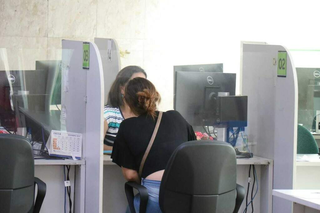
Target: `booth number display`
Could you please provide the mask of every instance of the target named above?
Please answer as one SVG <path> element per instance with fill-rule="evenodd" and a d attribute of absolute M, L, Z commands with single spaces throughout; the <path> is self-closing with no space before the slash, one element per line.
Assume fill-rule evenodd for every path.
<path fill-rule="evenodd" d="M 83 69 L 89 69 L 90 53 L 90 43 L 88 42 L 84 42 L 83 45 Z"/>
<path fill-rule="evenodd" d="M 279 51 L 278 53 L 277 70 L 277 76 L 280 77 L 286 77 L 287 73 L 287 52 L 285 51 Z"/>

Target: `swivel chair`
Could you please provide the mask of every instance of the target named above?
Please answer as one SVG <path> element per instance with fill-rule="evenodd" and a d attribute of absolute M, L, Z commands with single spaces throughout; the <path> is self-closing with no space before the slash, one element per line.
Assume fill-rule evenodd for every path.
<path fill-rule="evenodd" d="M 298 125 L 297 148 L 297 154 L 317 154 L 319 153 L 319 149 L 316 141 L 315 140 L 313 136 L 308 129 L 307 130 L 304 126 Z"/>
<path fill-rule="evenodd" d="M 14 135 L 1 134 L 0 137 L 0 213 L 21 213 L 32 212 L 39 213 L 46 191 L 46 184 L 39 179 L 34 177 L 34 161 L 32 149 L 30 144 L 25 137 Z M 35 186 L 37 183 L 37 193 L 36 202 L 34 202 L 35 194 Z"/>
<path fill-rule="evenodd" d="M 162 213 L 213 213 L 217 212 L 222 213 L 227 213 L 238 212 L 245 195 L 244 187 L 236 184 L 236 155 L 233 147 L 224 142 L 200 141 L 191 141 L 182 144 L 175 150 L 168 162 L 161 182 L 159 197 L 159 202 Z M 148 197 L 148 193 L 146 188 L 134 182 L 126 182 L 125 189 L 131 213 L 135 213 L 133 202 L 134 197 L 133 192 L 133 188 L 138 189 L 140 196 L 140 213 L 145 213 Z"/>

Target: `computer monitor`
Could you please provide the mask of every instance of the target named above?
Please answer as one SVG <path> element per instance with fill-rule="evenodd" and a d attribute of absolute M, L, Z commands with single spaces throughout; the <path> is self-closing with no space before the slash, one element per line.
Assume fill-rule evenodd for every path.
<path fill-rule="evenodd" d="M 46 111 L 50 111 L 50 105 L 60 105 L 61 103 L 61 77 L 62 79 L 61 72 L 61 61 L 59 60 L 46 60 L 44 61 L 36 61 L 36 70 L 42 70 L 46 71 L 47 75 L 46 83 L 45 88 L 46 99 L 45 102 L 45 107 Z"/>
<path fill-rule="evenodd" d="M 174 109 L 178 111 L 191 125 L 196 126 L 211 126 L 215 123 L 217 105 L 218 95 L 224 92 L 230 95 L 235 95 L 236 81 L 236 74 L 223 73 L 211 72 L 192 72 L 176 71 L 176 78 L 174 84 Z"/>
<path fill-rule="evenodd" d="M 174 71 L 189 71 L 193 72 L 197 71 L 202 72 L 223 72 L 223 65 L 222 63 L 218 63 L 216 64 L 206 64 L 188 65 L 178 65 L 174 66 Z"/>

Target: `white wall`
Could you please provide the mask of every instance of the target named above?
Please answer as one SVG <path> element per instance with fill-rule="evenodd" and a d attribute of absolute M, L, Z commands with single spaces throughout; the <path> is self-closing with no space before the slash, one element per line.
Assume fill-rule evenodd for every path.
<path fill-rule="evenodd" d="M 75 1 L 53 0 L 1 0 L 0 9 L 0 47 L 7 48 L 10 69 L 32 69 L 34 60 L 53 59 L 59 59 L 58 49 L 61 48 L 61 38 L 93 41 L 93 37 L 106 37 L 116 39 L 122 52 L 131 52 L 120 57 L 122 67 L 132 64 L 140 65 L 148 71 L 149 79 L 155 83 L 162 96 L 161 110 L 173 108 L 172 92 L 173 65 L 223 62 L 225 71 L 239 73 L 240 67 L 240 41 L 265 41 L 271 44 L 280 44 L 286 46 L 290 49 L 320 49 L 320 45 L 318 21 L 319 20 L 317 0 L 305 1 L 273 0 L 265 1 L 243 0 L 225 0 L 221 1 L 207 0 L 190 1 L 186 0 L 80 0 Z M 3 64 L 0 60 L 0 70 L 3 69 Z"/>

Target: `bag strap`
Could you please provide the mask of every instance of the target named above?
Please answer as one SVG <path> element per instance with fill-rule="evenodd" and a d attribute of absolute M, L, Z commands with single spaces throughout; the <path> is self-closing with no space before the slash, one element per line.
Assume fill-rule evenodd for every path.
<path fill-rule="evenodd" d="M 159 112 L 158 118 L 151 138 L 148 145 L 141 162 L 139 169 L 139 177 L 141 177 L 142 172 L 144 165 L 144 164 L 149 153 L 153 144 L 159 128 L 162 117 L 162 113 L 164 112 Z"/>

